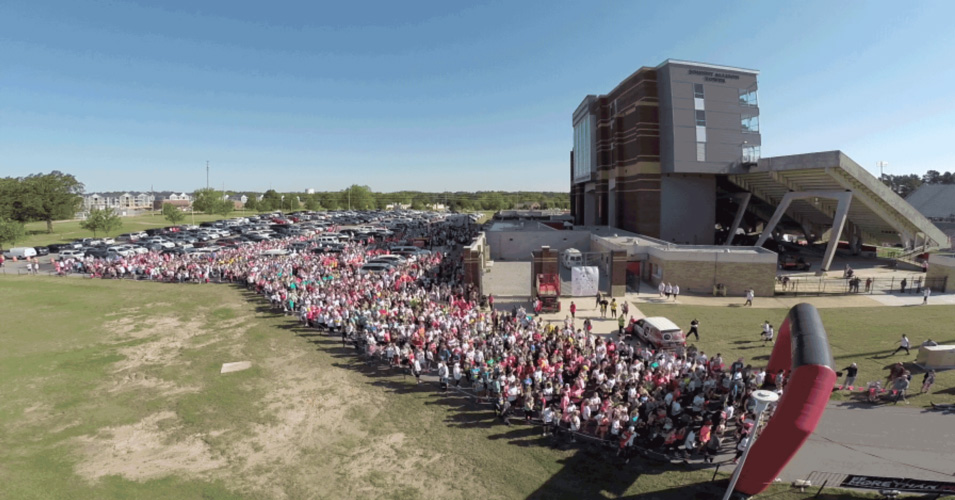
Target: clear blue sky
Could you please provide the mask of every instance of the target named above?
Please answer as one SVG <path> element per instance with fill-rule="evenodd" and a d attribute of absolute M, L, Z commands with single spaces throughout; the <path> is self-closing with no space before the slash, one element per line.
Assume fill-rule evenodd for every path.
<path fill-rule="evenodd" d="M 92 190 L 190 190 L 205 186 L 205 161 L 212 162 L 212 185 L 237 190 L 338 190 L 356 182 L 380 190 L 568 190 L 571 113 L 587 93 L 605 93 L 639 67 L 674 58 L 759 69 L 763 156 L 841 149 L 872 172 L 880 159 L 889 162 L 888 174 L 954 170 L 955 110 L 955 1 L 883 2 L 879 1 L 719 2 L 708 1 L 536 2 L 298 2 L 186 1 L 126 2 L 6 0 L 0 6 L 0 176 L 17 176 L 56 169 L 74 174 Z"/>

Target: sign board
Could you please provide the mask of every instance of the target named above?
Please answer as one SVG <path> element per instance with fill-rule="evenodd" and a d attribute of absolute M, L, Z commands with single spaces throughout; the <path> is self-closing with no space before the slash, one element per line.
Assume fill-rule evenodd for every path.
<path fill-rule="evenodd" d="M 947 482 L 902 478 L 854 475 L 849 475 L 840 483 L 840 487 L 880 490 L 897 490 L 901 492 L 935 493 L 946 494 L 955 494 L 955 482 Z"/>
<path fill-rule="evenodd" d="M 594 266 L 578 266 L 571 268 L 572 273 L 571 292 L 572 296 L 578 297 L 583 296 L 595 296 L 599 288 L 599 268 Z"/>

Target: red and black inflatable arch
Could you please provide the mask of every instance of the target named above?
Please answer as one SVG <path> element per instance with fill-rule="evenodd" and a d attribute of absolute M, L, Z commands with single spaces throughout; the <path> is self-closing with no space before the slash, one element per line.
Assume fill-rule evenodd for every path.
<path fill-rule="evenodd" d="M 815 429 L 827 405 L 837 378 L 827 336 L 818 312 L 812 305 L 803 303 L 793 307 L 780 327 L 767 369 L 767 376 L 774 379 L 781 369 L 786 373 L 787 382 L 774 414 L 755 442 L 740 473 L 734 492 L 745 497 L 763 492 L 780 474 Z"/>

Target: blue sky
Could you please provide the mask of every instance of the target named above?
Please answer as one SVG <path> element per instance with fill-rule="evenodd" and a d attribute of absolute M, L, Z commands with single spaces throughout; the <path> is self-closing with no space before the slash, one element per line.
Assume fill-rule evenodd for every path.
<path fill-rule="evenodd" d="M 955 2 L 806 1 L 792 2 L 633 1 L 615 2 L 312 2 L 170 1 L 154 2 L 5 0 L 0 6 L 0 176 L 18 176 L 56 169 L 75 174 L 90 190 L 190 190 L 205 186 L 205 161 L 211 161 L 211 184 L 233 190 L 338 190 L 357 182 L 377 190 L 568 190 L 572 112 L 587 93 L 605 93 L 639 67 L 672 58 L 759 69 L 762 156 L 840 149 L 872 172 L 881 159 L 892 174 L 955 170 L 951 143 L 955 138 L 955 29 Z"/>

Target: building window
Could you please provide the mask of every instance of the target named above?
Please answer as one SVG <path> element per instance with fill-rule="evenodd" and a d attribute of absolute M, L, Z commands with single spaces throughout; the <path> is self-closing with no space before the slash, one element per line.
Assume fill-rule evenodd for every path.
<path fill-rule="evenodd" d="M 741 119 L 742 129 L 745 132 L 759 133 L 759 116 L 754 116 L 752 117 L 744 117 Z"/>
<path fill-rule="evenodd" d="M 754 146 L 744 146 L 742 149 L 742 160 L 743 164 L 750 163 L 754 164 L 759 162 L 760 156 L 760 148 L 759 144 Z"/>
<path fill-rule="evenodd" d="M 704 97 L 704 88 L 702 84 L 694 84 L 694 98 L 703 99 Z"/>
<path fill-rule="evenodd" d="M 750 106 L 754 107 L 758 106 L 757 90 L 739 89 L 739 100 L 741 106 Z"/>
<path fill-rule="evenodd" d="M 696 145 L 696 158 L 698 162 L 706 162 L 706 144 L 702 142 L 698 142 Z"/>
<path fill-rule="evenodd" d="M 705 115 L 705 111 L 701 110 L 697 110 L 695 111 L 696 115 L 696 125 L 699 126 L 705 126 L 706 124 Z"/>

